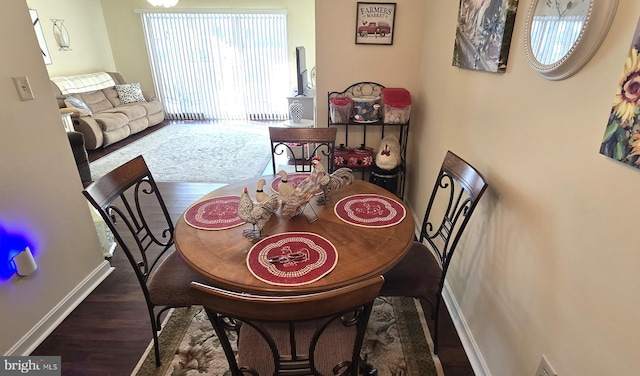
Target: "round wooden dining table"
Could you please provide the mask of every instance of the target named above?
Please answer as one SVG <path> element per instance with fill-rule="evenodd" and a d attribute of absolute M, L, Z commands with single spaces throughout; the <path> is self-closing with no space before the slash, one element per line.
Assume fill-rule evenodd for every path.
<path fill-rule="evenodd" d="M 258 279 L 247 267 L 247 255 L 257 241 L 244 236 L 243 231 L 252 228 L 252 224 L 246 223 L 235 227 L 218 230 L 208 230 L 195 227 L 185 221 L 185 215 L 181 215 L 176 225 L 174 235 L 176 249 L 189 266 L 203 276 L 213 281 L 216 286 L 240 292 L 268 295 L 282 295 L 318 292 L 346 286 L 383 274 L 401 260 L 412 244 L 414 233 L 414 220 L 404 202 L 387 190 L 366 181 L 355 179 L 352 184 L 331 193 L 329 202 L 321 205 L 317 203 L 316 197 L 311 199 L 303 214 L 291 217 L 282 215 L 281 209 L 274 213 L 262 230 L 262 237 L 292 232 L 299 232 L 317 234 L 332 243 L 337 253 L 337 262 L 330 272 L 314 282 L 293 286 L 274 285 Z M 390 198 L 401 204 L 406 214 L 400 222 L 391 226 L 374 228 L 357 226 L 346 222 L 337 216 L 334 207 L 342 198 L 362 194 L 372 194 Z M 234 183 L 215 190 L 204 196 L 194 204 L 216 197 L 240 196 L 245 186 L 251 197 L 255 198 L 257 178 Z M 261 177 L 267 181 L 263 191 L 269 195 L 271 183 L 278 175 Z"/>

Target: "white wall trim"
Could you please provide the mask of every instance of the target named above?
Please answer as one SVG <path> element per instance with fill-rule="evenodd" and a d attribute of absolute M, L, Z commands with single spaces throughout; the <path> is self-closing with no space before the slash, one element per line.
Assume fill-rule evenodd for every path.
<path fill-rule="evenodd" d="M 7 352 L 4 356 L 27 356 L 50 335 L 61 322 L 92 292 L 114 269 L 106 259 L 100 265 L 79 284 L 46 315 Z"/>
<path fill-rule="evenodd" d="M 476 376 L 491 376 L 480 350 L 466 322 L 458 304 L 449 287 L 445 280 L 445 285 L 443 290 L 442 297 L 449 311 L 452 320 L 468 358 Z"/>

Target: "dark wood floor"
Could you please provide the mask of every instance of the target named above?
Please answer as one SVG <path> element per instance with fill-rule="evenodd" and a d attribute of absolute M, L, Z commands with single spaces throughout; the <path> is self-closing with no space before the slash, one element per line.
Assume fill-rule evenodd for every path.
<path fill-rule="evenodd" d="M 129 376 L 151 340 L 151 331 L 145 303 L 136 278 L 124 255 L 117 251 L 111 261 L 115 269 L 59 326 L 40 346 L 35 349 L 32 355 L 43 355 L 62 356 L 62 374 L 66 376 Z M 439 356 L 446 376 L 465 376 L 474 374 L 446 309 L 441 309 L 441 333 Z M 178 218 L 185 209 L 198 198 L 212 190 L 214 185 L 203 183 L 180 183 L 158 182 L 159 187 L 174 221 Z M 433 333 L 433 320 L 427 314 L 427 323 Z M 111 148 L 112 152 L 127 143 Z M 424 312 L 429 312 L 427 305 Z"/>

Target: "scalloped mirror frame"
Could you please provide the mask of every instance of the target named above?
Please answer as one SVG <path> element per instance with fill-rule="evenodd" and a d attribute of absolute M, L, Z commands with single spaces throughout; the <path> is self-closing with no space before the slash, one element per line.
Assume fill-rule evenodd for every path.
<path fill-rule="evenodd" d="M 618 0 L 591 0 L 591 2 L 581 32 L 567 53 L 560 59 L 554 63 L 550 64 L 542 64 L 533 56 L 530 35 L 532 18 L 539 2 L 546 0 L 532 0 L 527 17 L 525 31 L 525 52 L 531 66 L 535 70 L 543 77 L 550 80 L 561 80 L 569 77 L 584 67 L 593 56 L 602 43 L 607 34 L 615 15 L 617 8 Z"/>

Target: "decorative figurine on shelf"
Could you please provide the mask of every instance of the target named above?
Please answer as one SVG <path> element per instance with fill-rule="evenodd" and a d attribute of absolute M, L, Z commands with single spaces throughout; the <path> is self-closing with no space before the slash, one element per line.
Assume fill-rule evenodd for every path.
<path fill-rule="evenodd" d="M 319 159 L 315 158 L 312 160 L 313 170 L 312 174 L 317 175 L 317 180 L 323 194 L 315 201 L 320 205 L 325 204 L 330 201 L 329 196 L 330 193 L 352 183 L 354 179 L 353 170 L 349 168 L 345 167 L 340 168 L 330 174 L 327 174 L 325 169 Z"/>
<path fill-rule="evenodd" d="M 375 162 L 376 166 L 384 170 L 393 170 L 401 164 L 400 147 L 398 138 L 395 134 L 391 134 L 386 136 L 382 139 L 376 155 Z"/>
<path fill-rule="evenodd" d="M 262 229 L 270 218 L 272 214 L 276 212 L 280 206 L 280 201 L 278 195 L 274 193 L 268 197 L 264 202 L 255 203 L 249 195 L 246 186 L 244 188 L 240 198 L 238 209 L 238 214 L 239 218 L 246 222 L 253 224 L 253 228 L 244 230 L 242 234 L 246 237 L 254 239 L 258 239 L 262 237 Z"/>

